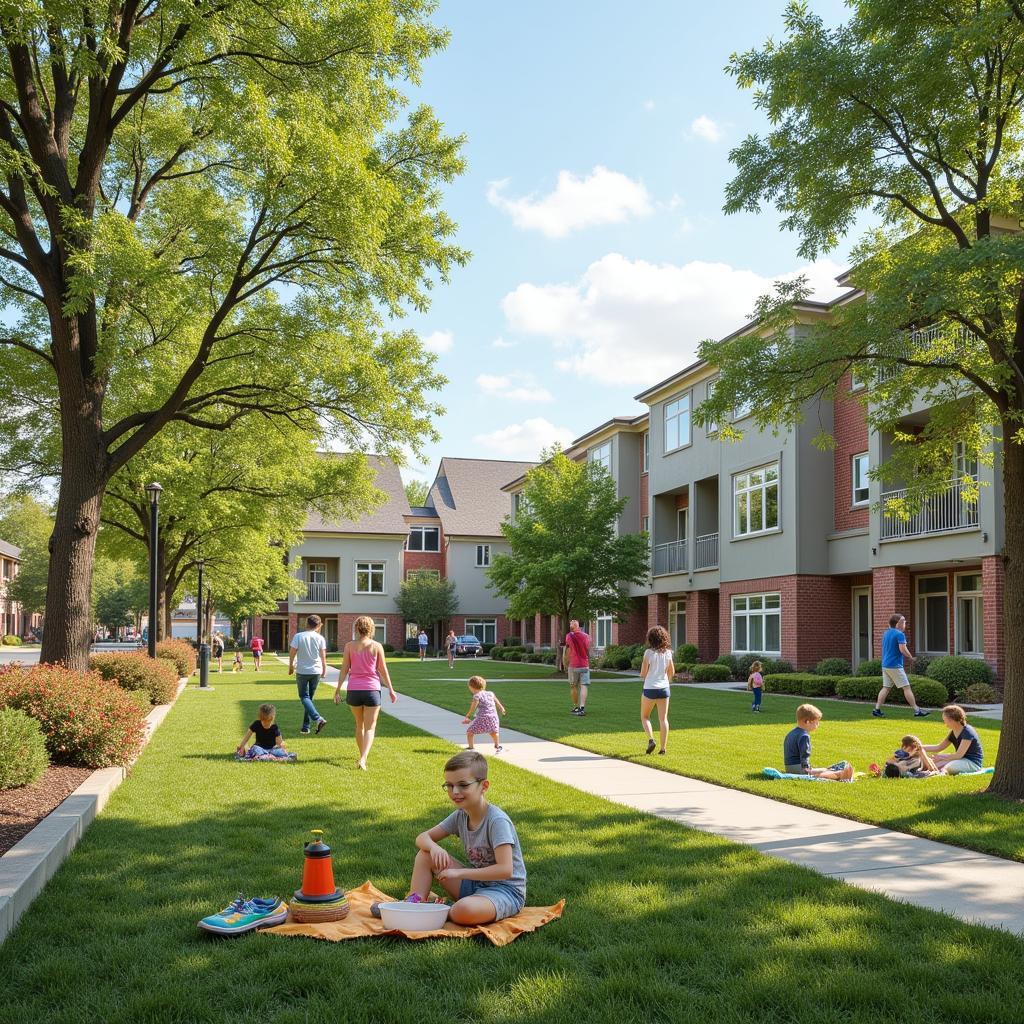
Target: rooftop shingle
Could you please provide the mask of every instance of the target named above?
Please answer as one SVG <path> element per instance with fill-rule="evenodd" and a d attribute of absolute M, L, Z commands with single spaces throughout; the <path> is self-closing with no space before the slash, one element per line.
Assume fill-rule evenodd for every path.
<path fill-rule="evenodd" d="M 437 511 L 446 535 L 459 535 L 497 537 L 501 536 L 501 523 L 509 515 L 510 507 L 508 495 L 502 491 L 502 487 L 534 467 L 537 463 L 494 460 L 443 458 L 429 494 L 429 500 Z"/>
<path fill-rule="evenodd" d="M 391 534 L 405 535 L 409 530 L 404 517 L 411 514 L 398 466 L 392 462 L 374 455 L 367 455 L 367 462 L 374 474 L 373 486 L 386 494 L 386 502 L 373 512 L 356 519 L 325 522 L 316 510 L 310 511 L 303 529 L 308 532 Z"/>

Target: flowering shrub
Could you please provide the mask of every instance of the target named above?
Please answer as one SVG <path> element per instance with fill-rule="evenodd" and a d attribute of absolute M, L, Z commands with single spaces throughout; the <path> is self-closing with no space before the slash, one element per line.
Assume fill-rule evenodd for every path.
<path fill-rule="evenodd" d="M 158 642 L 155 649 L 157 658 L 166 658 L 174 663 L 178 678 L 190 676 L 197 666 L 197 655 L 191 644 L 187 641 L 179 639 L 169 639 Z"/>
<path fill-rule="evenodd" d="M 23 711 L 39 723 L 51 758 L 59 763 L 96 768 L 129 763 L 139 750 L 143 736 L 144 713 L 131 694 L 94 672 L 77 672 L 58 665 L 42 664 L 24 671 L 18 666 L 0 667 L 0 707 L 10 707 Z"/>
<path fill-rule="evenodd" d="M 37 722 L 21 711 L 11 708 L 0 709 L 0 790 L 27 785 L 38 780 L 49 764 L 44 737 Z"/>
<path fill-rule="evenodd" d="M 22 643 L 21 638 L 15 635 L 10 634 L 8 635 L 4 635 L 2 639 L 2 644 L 6 646 L 21 646 Z"/>
<path fill-rule="evenodd" d="M 154 705 L 170 703 L 176 694 L 178 677 L 175 666 L 166 658 L 150 659 L 145 653 L 109 653 L 93 655 L 90 659 L 90 668 L 105 679 L 115 682 L 123 689 L 130 691 L 144 691 L 148 696 L 148 702 Z"/>

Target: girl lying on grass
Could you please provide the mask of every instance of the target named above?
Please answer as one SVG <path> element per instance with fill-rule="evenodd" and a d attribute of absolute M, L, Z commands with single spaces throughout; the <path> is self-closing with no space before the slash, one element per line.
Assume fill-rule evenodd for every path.
<path fill-rule="evenodd" d="M 868 767 L 873 775 L 895 778 L 927 778 L 940 773 L 918 737 L 907 734 L 901 741 L 900 748 L 894 752 L 894 755 L 886 760 L 884 769 L 875 764 Z"/>

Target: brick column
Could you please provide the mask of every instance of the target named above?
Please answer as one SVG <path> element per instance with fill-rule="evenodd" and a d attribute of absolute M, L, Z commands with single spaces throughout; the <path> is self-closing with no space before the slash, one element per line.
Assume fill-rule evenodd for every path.
<path fill-rule="evenodd" d="M 903 614 L 907 619 L 906 635 L 908 647 L 911 651 L 915 651 L 913 634 L 914 612 L 912 605 L 910 577 L 909 569 L 901 566 L 895 567 L 880 567 L 872 570 L 873 649 L 881 656 L 883 632 L 889 627 L 889 617 L 896 613 Z"/>
<path fill-rule="evenodd" d="M 299 617 L 297 613 L 291 612 L 288 617 L 288 634 L 285 638 L 285 642 L 286 644 L 290 643 L 291 637 L 295 635 L 299 630 Z"/>
<path fill-rule="evenodd" d="M 553 647 L 562 644 L 567 628 L 567 623 L 564 629 L 559 615 L 551 615 L 550 620 L 551 640 Z"/>
<path fill-rule="evenodd" d="M 343 627 L 343 616 L 339 613 L 336 617 L 337 621 L 337 639 L 339 651 L 343 651 L 345 645 L 352 637 L 345 634 Z M 401 649 L 404 639 L 404 635 L 397 644 L 389 640 L 397 649 Z"/>
<path fill-rule="evenodd" d="M 536 640 L 535 642 L 540 646 L 550 646 L 552 641 L 550 625 L 550 617 L 538 613 L 535 617 L 534 624 L 534 633 Z"/>
<path fill-rule="evenodd" d="M 983 615 L 983 649 L 986 662 L 990 665 L 1000 681 L 1005 677 L 1005 640 L 1003 614 L 1003 598 L 1005 583 L 1005 567 L 1001 556 L 989 556 L 982 559 Z"/>
<path fill-rule="evenodd" d="M 690 593 L 687 601 L 686 614 L 686 641 L 697 646 L 699 654 L 699 660 L 704 663 L 713 662 L 720 652 L 718 592 L 713 590 L 703 590 Z"/>
<path fill-rule="evenodd" d="M 252 636 L 263 636 L 263 618 L 259 614 L 253 617 Z"/>
<path fill-rule="evenodd" d="M 647 603 L 645 598 L 638 598 L 633 601 L 631 610 L 624 621 L 613 623 L 613 642 L 617 644 L 633 644 L 645 642 L 647 629 Z"/>
<path fill-rule="evenodd" d="M 668 596 L 663 594 L 650 594 L 647 599 L 647 628 L 650 629 L 657 625 L 667 627 L 668 615 Z"/>

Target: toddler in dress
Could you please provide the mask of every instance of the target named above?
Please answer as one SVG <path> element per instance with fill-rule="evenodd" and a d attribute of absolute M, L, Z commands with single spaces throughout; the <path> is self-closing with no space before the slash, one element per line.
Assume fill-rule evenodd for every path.
<path fill-rule="evenodd" d="M 470 708 L 462 722 L 470 727 L 466 730 L 468 749 L 474 749 L 474 736 L 478 734 L 489 734 L 494 742 L 496 754 L 502 750 L 499 739 L 499 723 L 498 710 L 502 714 L 506 714 L 506 709 L 492 692 L 487 691 L 487 682 L 482 676 L 472 676 L 468 681 L 468 687 L 473 695 Z"/>

